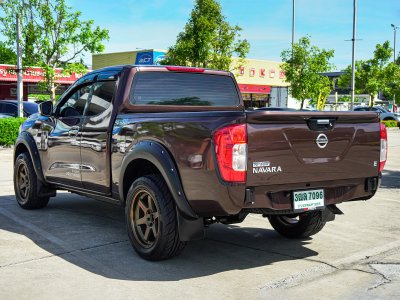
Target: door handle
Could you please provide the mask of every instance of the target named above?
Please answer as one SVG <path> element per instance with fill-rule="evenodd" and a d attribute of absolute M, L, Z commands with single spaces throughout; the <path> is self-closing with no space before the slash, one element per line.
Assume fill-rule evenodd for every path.
<path fill-rule="evenodd" d="M 68 131 L 68 135 L 71 136 L 77 136 L 79 132 L 79 128 L 78 126 L 74 126 Z"/>

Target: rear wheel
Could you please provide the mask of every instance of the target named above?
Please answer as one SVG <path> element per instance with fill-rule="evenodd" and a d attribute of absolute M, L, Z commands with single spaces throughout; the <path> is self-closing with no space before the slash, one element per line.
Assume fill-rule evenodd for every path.
<path fill-rule="evenodd" d="M 40 183 L 35 172 L 31 158 L 28 153 L 21 153 L 17 158 L 15 162 L 14 169 L 14 189 L 17 201 L 20 206 L 25 209 L 37 209 L 45 207 L 49 201 L 49 197 L 39 197 L 38 190 Z"/>
<path fill-rule="evenodd" d="M 311 236 L 319 232 L 325 226 L 325 222 L 322 222 L 322 217 L 320 211 L 315 211 L 296 215 L 273 215 L 268 217 L 270 222 L 272 226 L 277 232 L 283 236 L 290 238 L 303 238 Z"/>
<path fill-rule="evenodd" d="M 179 239 L 177 218 L 175 205 L 166 184 L 161 176 L 152 175 L 138 178 L 131 186 L 127 196 L 127 201 L 125 211 L 127 223 L 128 234 L 132 245 L 136 252 L 142 257 L 148 260 L 161 260 L 170 258 L 179 254 L 184 248 L 186 243 L 180 241 Z"/>

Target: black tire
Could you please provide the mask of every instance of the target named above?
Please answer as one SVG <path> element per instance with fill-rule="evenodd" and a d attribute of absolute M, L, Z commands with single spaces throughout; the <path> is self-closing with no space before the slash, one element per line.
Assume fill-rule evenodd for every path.
<path fill-rule="evenodd" d="M 167 186 L 161 176 L 155 175 L 149 176 L 141 177 L 134 181 L 129 190 L 127 196 L 125 211 L 128 233 L 132 245 L 136 252 L 144 259 L 154 261 L 168 259 L 178 255 L 184 248 L 187 243 L 180 241 L 179 236 L 176 210 L 174 202 Z"/>
<path fill-rule="evenodd" d="M 14 189 L 16 197 L 17 202 L 22 208 L 27 209 L 39 209 L 45 207 L 49 201 L 49 197 L 39 197 L 38 191 L 41 183 L 39 182 L 33 166 L 33 164 L 30 155 L 27 153 L 21 153 L 17 158 L 14 165 Z"/>
<path fill-rule="evenodd" d="M 297 216 L 295 215 L 275 215 L 269 216 L 270 223 L 275 230 L 280 234 L 288 238 L 305 238 L 313 235 L 319 232 L 325 226 L 325 222 L 322 222 L 321 215 L 320 211 L 312 211 L 314 212 L 303 213 Z"/>

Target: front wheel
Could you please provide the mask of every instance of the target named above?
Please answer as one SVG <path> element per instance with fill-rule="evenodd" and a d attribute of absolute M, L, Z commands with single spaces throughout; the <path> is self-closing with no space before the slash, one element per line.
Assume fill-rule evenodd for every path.
<path fill-rule="evenodd" d="M 322 217 L 320 211 L 311 211 L 313 212 L 304 213 L 297 215 L 272 215 L 268 217 L 271 225 L 277 232 L 283 236 L 290 238 L 303 238 L 311 236 L 319 232 L 325 226 L 325 222 L 322 221 Z"/>
<path fill-rule="evenodd" d="M 142 257 L 148 260 L 162 260 L 170 258 L 179 254 L 184 248 L 186 243 L 180 241 L 178 231 L 177 215 L 175 205 L 169 190 L 161 176 L 153 175 L 138 178 L 131 186 L 128 193 L 125 211 L 128 233 L 131 243 L 136 252 Z"/>
<path fill-rule="evenodd" d="M 17 158 L 15 162 L 14 169 L 14 189 L 17 201 L 20 206 L 25 209 L 37 209 L 45 207 L 49 201 L 49 197 L 39 197 L 39 189 L 40 183 L 37 177 L 30 155 L 27 153 L 21 153 Z"/>

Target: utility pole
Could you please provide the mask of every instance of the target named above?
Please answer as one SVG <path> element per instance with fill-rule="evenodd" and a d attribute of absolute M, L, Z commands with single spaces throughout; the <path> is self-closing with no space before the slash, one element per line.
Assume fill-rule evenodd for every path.
<path fill-rule="evenodd" d="M 354 109 L 354 102 L 355 82 L 355 57 L 356 37 L 356 19 L 357 5 L 357 1 L 353 0 L 353 27 L 352 46 L 352 68 L 351 87 L 351 105 L 350 110 L 353 111 Z"/>
<path fill-rule="evenodd" d="M 22 53 L 21 44 L 20 21 L 20 17 L 19 12 L 16 12 L 16 34 L 17 56 L 17 90 L 18 112 L 18 117 L 23 117 L 23 86 L 22 65 Z M 4 0 L 0 0 L 0 5 L 4 3 L 6 1 Z M 24 8 L 25 4 L 22 0 L 22 8 Z"/>
<path fill-rule="evenodd" d="M 21 42 L 20 25 L 20 20 L 19 15 L 17 12 L 16 19 L 16 34 L 17 38 L 16 42 L 17 46 L 17 90 L 18 112 L 18 117 L 23 117 L 23 86 L 22 65 L 22 54 L 20 40 Z"/>

